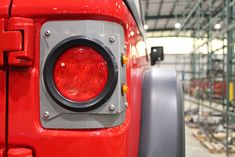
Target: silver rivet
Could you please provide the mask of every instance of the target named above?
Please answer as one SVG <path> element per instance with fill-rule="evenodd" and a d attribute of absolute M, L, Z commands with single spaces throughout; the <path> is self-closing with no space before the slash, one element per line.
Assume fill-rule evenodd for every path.
<path fill-rule="evenodd" d="M 109 107 L 110 112 L 111 111 L 114 111 L 115 109 L 115 105 L 111 104 Z"/>
<path fill-rule="evenodd" d="M 109 40 L 112 44 L 115 40 L 115 37 L 114 36 L 110 36 Z"/>
<path fill-rule="evenodd" d="M 47 111 L 46 110 L 43 114 L 43 118 L 46 119 L 48 119 L 50 117 L 50 113 Z"/>
<path fill-rule="evenodd" d="M 51 34 L 50 30 L 46 30 L 45 34 L 46 36 L 50 36 Z"/>

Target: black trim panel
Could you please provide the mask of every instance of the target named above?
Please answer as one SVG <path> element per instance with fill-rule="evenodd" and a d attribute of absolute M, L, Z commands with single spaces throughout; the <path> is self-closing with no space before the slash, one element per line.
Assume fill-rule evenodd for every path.
<path fill-rule="evenodd" d="M 118 79 L 118 68 L 115 57 L 114 56 L 110 49 L 107 47 L 101 42 L 96 39 L 87 37 L 85 36 L 74 36 L 76 37 L 71 37 L 64 40 L 55 46 L 51 51 L 46 59 L 43 71 L 43 77 L 46 89 L 55 102 L 59 104 L 62 107 L 72 111 L 83 112 L 92 110 L 96 108 L 97 108 L 103 104 L 110 98 L 114 91 L 116 87 Z M 76 102 L 68 99 L 61 95 L 59 91 L 57 89 L 54 83 L 53 78 L 53 73 L 54 65 L 58 57 L 64 52 L 68 49 L 79 45 L 83 45 L 88 46 L 97 50 L 102 56 L 106 60 L 108 67 L 108 80 L 102 92 L 96 97 L 91 100 L 84 102 Z"/>

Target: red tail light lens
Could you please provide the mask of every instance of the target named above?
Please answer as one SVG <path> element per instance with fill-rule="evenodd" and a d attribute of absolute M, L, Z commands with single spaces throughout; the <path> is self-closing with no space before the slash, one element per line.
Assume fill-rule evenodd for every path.
<path fill-rule="evenodd" d="M 44 84 L 46 89 L 48 93 L 55 102 L 62 107 L 74 111 L 78 111 L 82 112 L 94 109 L 100 106 L 106 102 L 111 96 L 115 90 L 118 78 L 118 67 L 114 56 L 110 49 L 101 42 L 95 39 L 82 36 L 76 36 L 64 40 L 57 44 L 51 51 L 47 57 L 44 65 L 43 74 Z"/>
<path fill-rule="evenodd" d="M 53 78 L 57 89 L 63 96 L 70 100 L 81 102 L 90 100 L 94 98 L 100 94 L 104 88 L 107 82 L 108 76 L 108 68 L 107 63 L 103 57 L 94 49 L 87 46 L 76 46 L 65 51 L 57 60 L 54 66 Z"/>

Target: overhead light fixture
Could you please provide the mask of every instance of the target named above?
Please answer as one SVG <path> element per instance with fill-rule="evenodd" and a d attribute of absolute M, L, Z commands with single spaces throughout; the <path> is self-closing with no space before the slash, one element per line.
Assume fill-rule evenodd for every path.
<path fill-rule="evenodd" d="M 216 30 L 221 29 L 221 24 L 218 23 L 214 25 L 214 29 L 218 29 Z"/>
<path fill-rule="evenodd" d="M 150 27 L 148 25 L 144 25 L 144 29 L 146 30 Z"/>
<path fill-rule="evenodd" d="M 177 29 L 181 28 L 181 24 L 177 22 L 176 24 L 175 22 L 175 28 Z"/>

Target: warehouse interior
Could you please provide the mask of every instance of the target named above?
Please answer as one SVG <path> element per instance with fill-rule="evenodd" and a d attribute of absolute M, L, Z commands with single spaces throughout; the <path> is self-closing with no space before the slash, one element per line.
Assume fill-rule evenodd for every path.
<path fill-rule="evenodd" d="M 181 79 L 183 84 L 184 96 L 186 132 L 186 157 L 226 157 L 235 156 L 235 64 L 235 54 L 234 50 L 235 30 L 235 0 L 141 0 L 143 13 L 145 18 L 145 23 L 144 27 L 147 33 L 146 38 L 148 50 L 152 46 L 164 46 L 164 60 L 157 63 L 158 67 L 174 69 L 177 71 L 179 79 Z"/>

